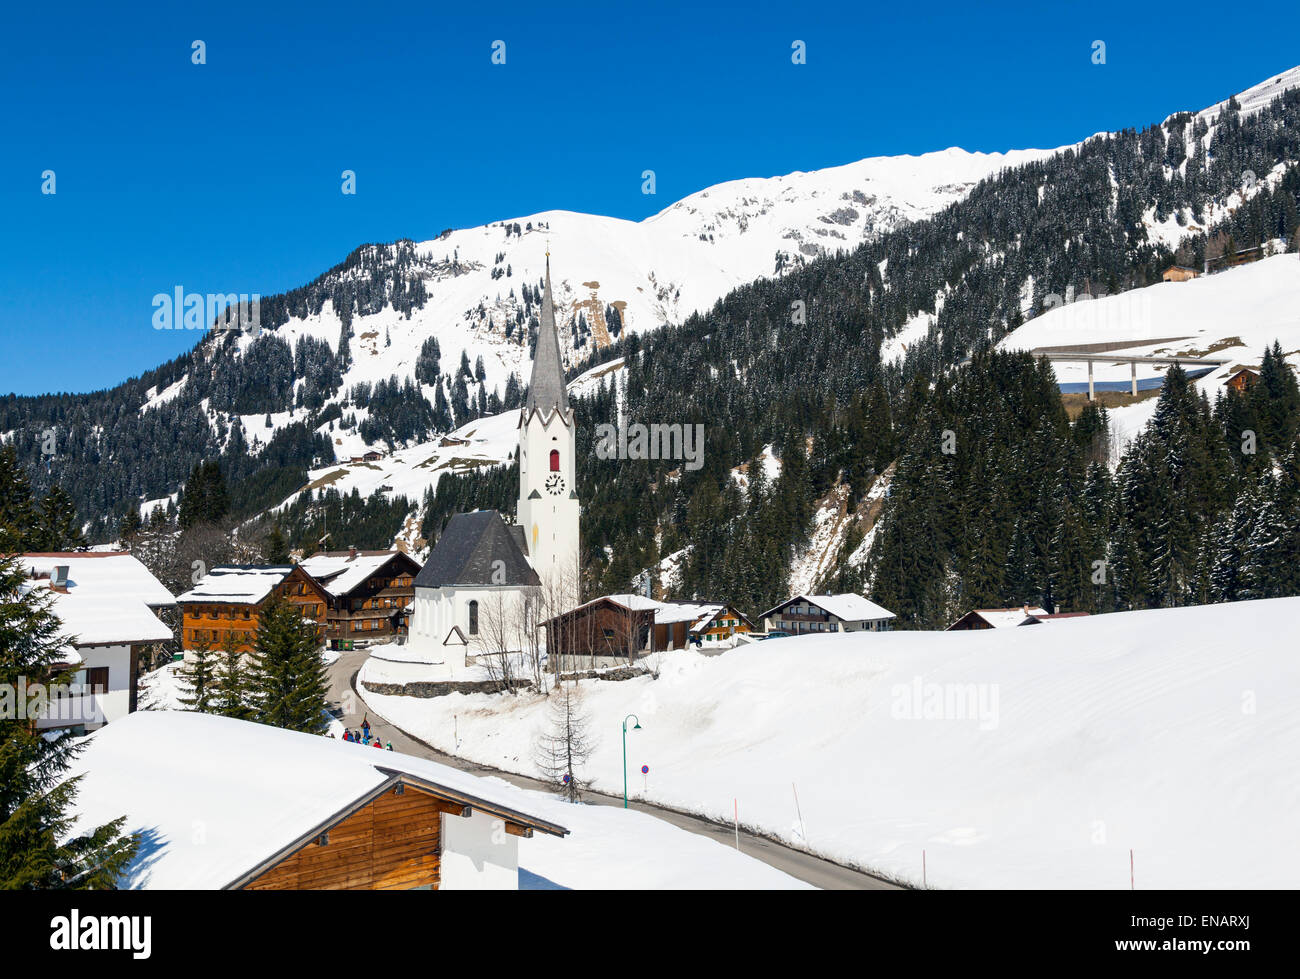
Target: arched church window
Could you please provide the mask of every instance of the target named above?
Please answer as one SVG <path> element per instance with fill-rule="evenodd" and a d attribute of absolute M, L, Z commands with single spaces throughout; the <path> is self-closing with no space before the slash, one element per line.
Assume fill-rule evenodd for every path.
<path fill-rule="evenodd" d="M 468 630 L 471 635 L 478 635 L 478 626 L 479 604 L 476 600 L 469 601 L 468 609 L 469 615 Z"/>
<path fill-rule="evenodd" d="M 550 453 L 550 472 L 558 472 L 560 469 L 560 458 L 559 451 L 553 449 Z"/>

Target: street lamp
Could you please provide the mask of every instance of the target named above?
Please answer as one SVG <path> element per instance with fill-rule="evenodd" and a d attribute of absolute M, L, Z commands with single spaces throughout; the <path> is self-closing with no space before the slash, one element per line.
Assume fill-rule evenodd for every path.
<path fill-rule="evenodd" d="M 628 808 L 627 774 L 626 751 L 626 735 L 628 730 L 627 725 L 628 718 L 636 722 L 632 730 L 638 730 L 642 728 L 635 714 L 629 714 L 624 720 L 622 725 L 623 735 L 623 757 L 624 779 L 624 809 Z"/>

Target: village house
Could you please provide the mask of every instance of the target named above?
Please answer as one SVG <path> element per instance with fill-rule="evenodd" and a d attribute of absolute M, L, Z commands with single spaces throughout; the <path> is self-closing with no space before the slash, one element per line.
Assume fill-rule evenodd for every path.
<path fill-rule="evenodd" d="M 760 615 L 765 631 L 788 633 L 792 635 L 866 631 L 888 631 L 895 614 L 854 592 L 834 595 L 796 595 Z"/>
<path fill-rule="evenodd" d="M 1226 251 L 1219 255 L 1212 257 L 1207 256 L 1204 265 L 1205 272 L 1220 271 L 1261 260 L 1267 253 L 1263 244 L 1241 249 L 1236 249 L 1230 253 Z"/>
<path fill-rule="evenodd" d="M 1228 377 L 1224 383 L 1228 387 L 1239 393 L 1245 393 L 1260 378 L 1257 370 L 1247 367 L 1241 367 Z"/>
<path fill-rule="evenodd" d="M 298 565 L 329 593 L 325 624 L 325 638 L 332 649 L 351 648 L 354 643 L 388 642 L 405 631 L 403 613 L 412 601 L 415 591 L 414 580 L 421 566 L 406 553 L 399 551 L 360 551 L 352 548 L 346 551 L 316 553 L 304 559 Z"/>
<path fill-rule="evenodd" d="M 55 671 L 76 670 L 67 696 L 58 697 L 36 724 L 37 729 L 69 728 L 89 732 L 136 711 L 141 658 L 149 647 L 174 640 L 173 632 L 156 614 L 176 606 L 176 600 L 139 560 L 124 551 L 21 554 L 29 575 L 28 590 L 44 589 L 53 600 L 53 611 L 61 621 L 63 634 L 70 640 Z"/>
<path fill-rule="evenodd" d="M 182 610 L 182 649 L 188 652 L 202 648 L 221 650 L 232 635 L 238 653 L 253 652 L 260 615 L 274 592 L 297 607 L 304 620 L 317 625 L 323 642 L 325 624 L 331 594 L 299 565 L 230 565 L 213 568 L 189 590 L 176 599 Z"/>
<path fill-rule="evenodd" d="M 592 600 L 546 622 L 548 661 L 552 669 L 605 668 L 627 663 L 647 654 L 709 644 L 714 647 L 726 646 L 734 636 L 752 631 L 752 622 L 727 603 L 653 599 L 639 594 L 616 594 Z"/>
<path fill-rule="evenodd" d="M 724 603 L 705 607 L 713 609 L 700 616 L 691 626 L 691 635 L 692 641 L 706 646 L 727 644 L 737 636 L 753 632 L 754 628 L 751 620 L 733 606 Z"/>
<path fill-rule="evenodd" d="M 75 832 L 125 816 L 124 832 L 141 834 L 143 845 L 119 884 L 126 889 L 369 890 L 518 889 L 520 842 L 539 832 L 563 838 L 569 830 L 536 814 L 536 801 L 519 789 L 419 758 L 330 738 L 202 713 L 144 711 L 90 737 L 71 774 L 81 776 L 74 804 Z"/>
<path fill-rule="evenodd" d="M 1194 269 L 1176 265 L 1170 267 L 1163 272 L 1162 279 L 1166 282 L 1179 282 L 1188 281 L 1197 277 L 1199 273 Z"/>
<path fill-rule="evenodd" d="M 946 631 L 963 631 L 1015 627 L 1038 624 L 1055 620 L 1087 616 L 1087 612 L 1059 612 L 1049 612 L 1045 609 L 1037 606 L 1022 605 L 1021 607 L 992 609 L 978 609 L 968 612 L 953 623 Z"/>

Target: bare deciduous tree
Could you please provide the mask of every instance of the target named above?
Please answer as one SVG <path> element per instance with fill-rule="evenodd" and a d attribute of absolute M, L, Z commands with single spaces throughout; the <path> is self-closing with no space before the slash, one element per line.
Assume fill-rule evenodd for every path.
<path fill-rule="evenodd" d="M 539 658 L 542 646 L 548 642 L 545 632 L 545 623 L 579 606 L 580 585 L 576 573 L 551 572 L 544 577 L 538 594 L 536 615 L 534 621 Z M 562 666 L 560 653 L 547 645 L 545 650 L 547 669 L 554 673 L 558 686 Z"/>
<path fill-rule="evenodd" d="M 521 645 L 518 627 L 520 616 L 518 606 L 525 603 L 518 595 L 496 592 L 478 605 L 478 633 L 470 639 L 480 652 L 477 660 L 499 691 L 515 693 L 519 684 L 517 665 Z"/>

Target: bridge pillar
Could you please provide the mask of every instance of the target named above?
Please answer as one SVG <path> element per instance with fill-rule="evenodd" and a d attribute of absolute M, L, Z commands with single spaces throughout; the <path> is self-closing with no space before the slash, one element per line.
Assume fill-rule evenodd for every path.
<path fill-rule="evenodd" d="M 1136 370 L 1136 361 L 1130 361 L 1131 371 L 1131 392 L 1134 397 L 1136 397 L 1138 393 Z"/>
<path fill-rule="evenodd" d="M 1091 401 L 1095 399 L 1094 384 L 1094 367 L 1093 363 L 1090 359 L 1087 363 L 1088 367 L 1088 400 Z"/>

